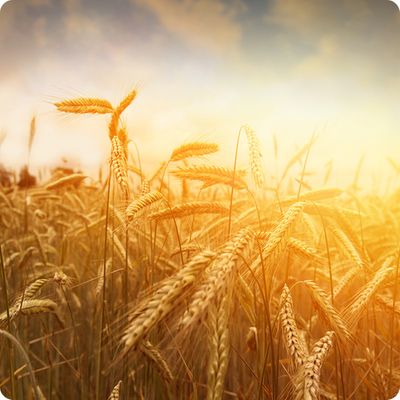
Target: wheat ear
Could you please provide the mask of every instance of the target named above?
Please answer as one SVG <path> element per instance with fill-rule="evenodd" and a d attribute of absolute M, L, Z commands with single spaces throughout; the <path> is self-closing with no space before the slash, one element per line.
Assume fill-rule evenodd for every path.
<path fill-rule="evenodd" d="M 230 241 L 225 245 L 218 256 L 208 268 L 205 273 L 204 281 L 197 289 L 192 296 L 191 301 L 180 322 L 181 327 L 187 327 L 197 321 L 199 317 L 203 314 L 215 296 L 226 290 L 228 280 L 234 271 L 238 259 L 245 249 L 251 238 L 251 231 L 247 229 L 243 229 Z"/>
<path fill-rule="evenodd" d="M 120 398 L 120 389 L 122 382 L 123 381 L 119 381 L 114 387 L 109 397 L 108 396 L 108 400 L 119 400 Z"/>
<path fill-rule="evenodd" d="M 51 278 L 39 278 L 29 285 L 20 296 L 18 296 L 14 302 L 14 305 L 17 306 L 24 300 L 27 300 L 33 298 L 41 289 L 46 283 L 52 280 Z"/>
<path fill-rule="evenodd" d="M 262 164 L 260 144 L 258 138 L 253 130 L 248 126 L 244 127 L 247 138 L 249 151 L 249 157 L 251 169 L 254 181 L 257 187 L 260 188 L 263 186 L 264 181 L 264 177 L 262 168 Z"/>
<path fill-rule="evenodd" d="M 304 241 L 292 237 L 287 240 L 288 249 L 294 253 L 302 257 L 316 262 L 320 264 L 322 264 L 324 260 L 315 248 L 311 246 L 307 243 Z"/>
<path fill-rule="evenodd" d="M 296 368 L 304 364 L 308 352 L 300 339 L 296 323 L 294 318 L 292 297 L 289 288 L 285 285 L 282 292 L 280 302 L 281 306 L 280 317 L 282 329 L 285 339 L 285 344 L 288 352 L 292 358 Z"/>
<path fill-rule="evenodd" d="M 343 247 L 345 251 L 349 256 L 356 266 L 362 271 L 364 270 L 365 264 L 363 260 L 356 247 L 346 234 L 336 225 L 330 225 L 329 228 L 334 235 L 335 238 L 340 247 Z"/>
<path fill-rule="evenodd" d="M 185 203 L 161 210 L 153 213 L 149 215 L 149 219 L 160 220 L 172 218 L 180 218 L 193 215 L 202 214 L 218 214 L 227 215 L 229 212 L 229 208 L 223 204 L 219 202 L 205 201 L 193 201 L 195 202 Z"/>
<path fill-rule="evenodd" d="M 223 395 L 224 383 L 228 367 L 229 357 L 229 331 L 228 326 L 230 311 L 230 297 L 226 292 L 217 301 L 216 305 L 210 306 L 209 315 L 209 352 L 207 390 L 207 400 L 221 400 Z"/>
<path fill-rule="evenodd" d="M 338 338 L 348 343 L 351 342 L 352 338 L 351 334 L 346 325 L 344 321 L 335 307 L 331 304 L 331 300 L 324 290 L 318 286 L 315 282 L 308 280 L 302 282 L 309 291 L 317 307 L 320 314 L 326 321 L 329 325 L 335 332 L 337 334 Z"/>
<path fill-rule="evenodd" d="M 14 305 L 9 309 L 10 315 L 10 319 L 13 319 L 20 314 L 25 315 L 30 315 L 46 313 L 55 313 L 58 319 L 57 310 L 57 305 L 54 301 L 47 299 L 29 299 Z M 0 326 L 4 326 L 8 318 L 6 311 L 0 314 Z"/>
<path fill-rule="evenodd" d="M 336 188 L 324 188 L 310 191 L 304 193 L 299 196 L 296 195 L 290 196 L 280 200 L 279 203 L 282 206 L 286 206 L 294 203 L 300 201 L 317 201 L 334 198 L 342 194 L 343 190 Z"/>
<path fill-rule="evenodd" d="M 118 184 L 122 192 L 127 199 L 129 195 L 128 177 L 127 170 L 127 164 L 126 153 L 122 144 L 118 136 L 114 136 L 111 140 L 112 147 L 111 152 L 111 166 L 115 176 Z"/>
<path fill-rule="evenodd" d="M 113 112 L 110 123 L 109 124 L 109 135 L 110 139 L 111 139 L 117 135 L 118 135 L 119 129 L 118 130 L 120 116 L 123 112 L 133 101 L 136 98 L 137 92 L 134 88 L 120 103 L 113 111 Z"/>
<path fill-rule="evenodd" d="M 358 268 L 350 268 L 345 274 L 339 281 L 335 287 L 333 292 L 334 300 L 343 292 L 353 279 L 356 276 L 361 272 Z"/>
<path fill-rule="evenodd" d="M 235 177 L 233 170 L 223 167 L 211 165 L 197 165 L 182 168 L 172 171 L 172 174 L 183 180 L 189 179 L 192 180 L 198 180 L 203 182 L 203 188 L 218 184 L 222 184 L 230 186 L 233 186 L 238 189 L 243 189 L 247 187 L 245 180 L 243 178 L 245 175 L 245 171 L 236 171 Z"/>
<path fill-rule="evenodd" d="M 142 340 L 140 344 L 140 349 L 152 362 L 157 369 L 163 379 L 168 383 L 173 382 L 173 376 L 170 368 L 167 362 L 160 352 L 150 341 L 146 340 Z"/>
<path fill-rule="evenodd" d="M 317 343 L 315 343 L 310 356 L 308 356 L 305 363 L 298 371 L 295 378 L 295 387 L 294 400 L 319 400 L 319 391 L 321 370 L 324 361 L 328 355 L 333 343 L 334 332 L 328 331 L 325 336 L 320 339 Z"/>
<path fill-rule="evenodd" d="M 161 193 L 157 191 L 153 191 L 144 194 L 130 203 L 126 209 L 125 215 L 126 215 L 128 222 L 131 222 L 136 216 L 138 212 L 147 207 L 162 199 L 163 197 Z"/>
<path fill-rule="evenodd" d="M 194 257 L 175 275 L 163 281 L 156 292 L 144 300 L 132 313 L 129 324 L 125 331 L 122 340 L 125 347 L 125 352 L 131 348 L 136 346 L 139 341 L 150 332 L 153 327 L 173 310 L 178 303 L 185 290 L 194 283 L 198 275 L 201 271 L 215 256 L 214 252 L 204 251 Z"/>
<path fill-rule="evenodd" d="M 111 104 L 107 100 L 96 98 L 75 98 L 58 102 L 54 104 L 57 108 L 58 111 L 69 113 L 75 113 L 79 114 L 92 113 L 105 114 L 113 112 L 113 108 Z"/>
<path fill-rule="evenodd" d="M 217 152 L 219 149 L 218 145 L 214 143 L 200 142 L 193 142 L 191 143 L 184 144 L 174 149 L 170 157 L 170 161 L 177 161 L 186 159 L 186 158 L 206 155 L 208 154 Z"/>
<path fill-rule="evenodd" d="M 146 179 L 143 177 L 140 189 L 140 195 L 143 196 L 149 193 L 150 191 L 150 182 Z"/>
<path fill-rule="evenodd" d="M 364 288 L 357 296 L 345 313 L 347 321 L 352 325 L 350 326 L 355 326 L 361 317 L 363 312 L 366 308 L 373 297 L 378 291 L 386 280 L 392 273 L 394 269 L 389 266 L 393 261 L 393 257 L 388 257 L 385 261 L 380 269 L 378 270 L 373 278 Z"/>
<path fill-rule="evenodd" d="M 76 174 L 72 174 L 58 179 L 45 185 L 45 189 L 51 190 L 58 189 L 71 185 L 75 185 L 79 184 L 83 181 L 82 180 L 86 178 L 86 175 L 85 175 L 77 173 Z"/>
<path fill-rule="evenodd" d="M 300 216 L 304 206 L 304 202 L 300 202 L 295 204 L 288 208 L 283 217 L 269 235 L 267 240 L 262 250 L 262 257 L 259 256 L 253 263 L 251 267 L 255 271 L 261 263 L 261 259 L 265 262 L 273 263 L 275 259 L 279 256 L 287 243 L 287 239 L 292 228 L 299 216 Z"/>

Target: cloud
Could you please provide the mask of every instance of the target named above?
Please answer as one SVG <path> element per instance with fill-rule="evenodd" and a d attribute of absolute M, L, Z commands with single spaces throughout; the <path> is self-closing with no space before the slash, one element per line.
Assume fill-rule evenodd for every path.
<path fill-rule="evenodd" d="M 388 1 L 364 0 L 339 0 L 335 1 L 325 0 L 287 0 L 274 2 L 265 15 L 264 21 L 269 26 L 280 33 L 279 39 L 284 47 L 288 47 L 299 56 L 293 60 L 293 70 L 301 74 L 327 77 L 345 75 L 353 79 L 368 79 L 380 84 L 385 81 L 389 85 L 398 80 L 398 71 L 400 67 L 400 49 L 398 45 L 400 38 L 400 16 L 395 5 Z M 302 53 L 298 53 L 299 47 L 304 49 Z"/>
<path fill-rule="evenodd" d="M 170 32 L 176 35 L 181 39 L 191 45 L 199 46 L 206 49 L 214 51 L 219 51 L 225 49 L 231 50 L 237 47 L 241 37 L 241 31 L 240 24 L 234 19 L 243 8 L 240 2 L 232 2 L 229 7 L 220 0 L 206 0 L 202 1 L 192 0 L 133 0 L 135 4 L 142 6 L 152 12 L 159 20 L 162 25 Z"/>
<path fill-rule="evenodd" d="M 281 28 L 284 28 L 302 34 L 308 34 L 327 29 L 330 27 L 325 24 L 331 21 L 332 11 L 336 11 L 338 7 L 332 7 L 328 1 L 305 0 L 301 1 L 291 0 L 287 0 L 283 1 L 276 1 L 265 16 L 265 20 L 267 23 L 271 23 Z"/>

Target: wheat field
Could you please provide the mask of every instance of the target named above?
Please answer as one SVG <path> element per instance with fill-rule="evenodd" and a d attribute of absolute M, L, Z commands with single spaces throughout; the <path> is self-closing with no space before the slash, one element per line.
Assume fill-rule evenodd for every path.
<path fill-rule="evenodd" d="M 15 399 L 239 399 L 309 400 L 324 399 L 391 399 L 400 387 L 400 347 L 399 326 L 400 189 L 383 195 L 361 190 L 356 184 L 346 188 L 330 187 L 328 176 L 320 189 L 307 185 L 307 162 L 313 139 L 288 160 L 284 171 L 271 184 L 263 171 L 257 134 L 245 125 L 239 131 L 234 165 L 224 167 L 210 163 L 207 156 L 219 152 L 218 144 L 202 141 L 182 143 L 148 177 L 127 147 L 131 136 L 123 122 L 123 112 L 135 101 L 135 89 L 117 105 L 98 98 L 69 99 L 55 103 L 55 112 L 71 114 L 104 114 L 107 118 L 111 152 L 105 176 L 97 181 L 81 173 L 57 173 L 45 182 L 23 188 L 11 184 L 0 187 L 1 363 L 0 387 L 4 394 Z M 237 166 L 237 152 L 244 147 L 248 153 L 248 166 Z M 300 166 L 301 174 L 293 179 L 293 166 Z M 35 125 L 33 120 L 29 148 L 34 141 Z"/>

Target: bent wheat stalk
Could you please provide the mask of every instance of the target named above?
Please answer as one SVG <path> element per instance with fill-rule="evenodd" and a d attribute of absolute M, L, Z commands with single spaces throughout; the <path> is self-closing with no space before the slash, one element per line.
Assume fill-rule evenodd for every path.
<path fill-rule="evenodd" d="M 34 372 L 29 356 L 20 342 L 17 338 L 8 332 L 1 329 L 0 330 L 0 335 L 4 336 L 12 342 L 19 351 L 20 352 L 28 367 L 28 370 L 31 381 L 32 386 L 35 399 L 37 400 L 41 400 L 42 398 L 38 389 L 39 388 L 37 384 Z"/>
<path fill-rule="evenodd" d="M 113 111 L 113 112 L 109 125 L 109 138 L 112 139 L 117 135 L 118 135 L 119 129 L 119 120 L 121 115 L 125 110 L 133 101 L 136 97 L 137 93 L 135 89 L 133 89 L 121 102 Z"/>

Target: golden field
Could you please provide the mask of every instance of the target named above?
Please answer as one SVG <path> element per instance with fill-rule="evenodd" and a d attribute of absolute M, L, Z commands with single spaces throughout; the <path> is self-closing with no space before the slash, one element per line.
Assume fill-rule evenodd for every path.
<path fill-rule="evenodd" d="M 96 181 L 80 173 L 57 172 L 46 183 L 20 188 L 13 184 L 0 187 L 1 344 L 2 350 L 0 384 L 3 393 L 16 399 L 289 399 L 301 400 L 332 399 L 390 399 L 400 387 L 399 326 L 400 189 L 383 195 L 360 190 L 357 171 L 351 188 L 331 188 L 328 173 L 321 188 L 309 186 L 307 162 L 314 139 L 297 151 L 272 184 L 265 179 L 257 136 L 247 125 L 239 130 L 235 162 L 226 168 L 207 162 L 207 155 L 218 152 L 218 144 L 192 141 L 175 149 L 151 176 L 144 175 L 139 154 L 128 152 L 129 134 L 122 123 L 124 110 L 133 102 L 137 92 L 133 91 L 115 107 L 104 99 L 84 98 L 61 101 L 54 104 L 60 113 L 107 115 L 111 152 L 107 176 Z M 240 169 L 236 159 L 240 148 L 248 149 L 248 168 Z M 35 130 L 32 124 L 30 146 L 34 143 Z M 295 166 L 301 174 L 292 174 Z"/>

